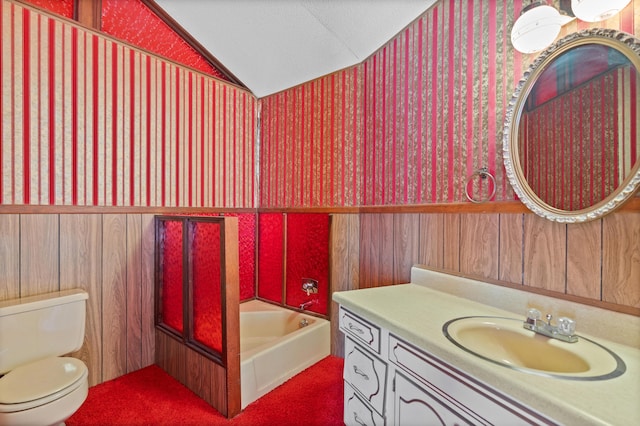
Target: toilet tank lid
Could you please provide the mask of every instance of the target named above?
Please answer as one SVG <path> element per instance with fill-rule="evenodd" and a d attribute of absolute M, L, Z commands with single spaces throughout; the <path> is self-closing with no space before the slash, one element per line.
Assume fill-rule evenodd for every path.
<path fill-rule="evenodd" d="M 88 299 L 88 293 L 80 288 L 59 291 L 36 295 L 0 301 L 0 317 L 30 310 L 42 309 L 56 305 L 81 301 Z"/>

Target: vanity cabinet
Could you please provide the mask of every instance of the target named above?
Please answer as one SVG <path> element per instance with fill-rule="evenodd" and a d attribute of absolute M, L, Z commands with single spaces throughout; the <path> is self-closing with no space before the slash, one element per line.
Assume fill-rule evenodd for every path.
<path fill-rule="evenodd" d="M 525 425 L 555 424 L 552 421 L 460 371 L 442 360 L 430 354 L 423 348 L 415 346 L 371 321 L 340 306 L 339 323 L 340 330 L 345 334 L 345 360 L 344 367 L 345 405 L 344 420 L 346 425 L 413 425 L 417 424 L 440 425 Z"/>

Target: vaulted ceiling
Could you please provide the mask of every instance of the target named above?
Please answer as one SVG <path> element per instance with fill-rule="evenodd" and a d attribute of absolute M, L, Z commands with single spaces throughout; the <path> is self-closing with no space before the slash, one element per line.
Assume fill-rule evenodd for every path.
<path fill-rule="evenodd" d="M 428 9 L 437 0 L 154 0 L 166 12 L 237 78 L 258 97 L 263 97 L 361 62 L 381 47 Z"/>

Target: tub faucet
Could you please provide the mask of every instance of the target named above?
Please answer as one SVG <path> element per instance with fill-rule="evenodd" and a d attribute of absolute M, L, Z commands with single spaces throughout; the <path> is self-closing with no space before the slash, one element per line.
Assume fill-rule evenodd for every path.
<path fill-rule="evenodd" d="M 314 279 L 308 278 L 303 278 L 302 289 L 302 291 L 306 292 L 307 296 L 309 296 L 313 293 L 314 294 L 318 293 L 318 281 Z"/>
<path fill-rule="evenodd" d="M 578 337 L 575 333 L 575 321 L 566 317 L 560 317 L 557 322 L 557 325 L 551 325 L 552 314 L 546 314 L 546 322 L 542 320 L 540 311 L 536 309 L 529 309 L 527 312 L 527 317 L 523 324 L 524 328 L 546 336 L 560 340 L 565 342 L 574 343 L 578 341 Z"/>
<path fill-rule="evenodd" d="M 301 304 L 299 308 L 302 310 L 306 310 L 307 309 L 311 306 L 316 303 L 318 303 L 317 299 L 313 299 L 311 300 L 310 300 Z"/>

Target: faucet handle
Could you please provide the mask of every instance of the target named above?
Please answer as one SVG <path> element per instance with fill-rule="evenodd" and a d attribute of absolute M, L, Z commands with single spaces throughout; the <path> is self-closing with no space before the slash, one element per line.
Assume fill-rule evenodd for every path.
<path fill-rule="evenodd" d="M 534 322 L 539 319 L 540 319 L 542 314 L 539 310 L 534 308 L 531 308 L 527 310 L 527 318 L 528 322 Z"/>
<path fill-rule="evenodd" d="M 575 334 L 576 322 L 568 317 L 560 317 L 557 322 L 557 328 L 559 333 L 565 335 L 570 336 Z"/>

